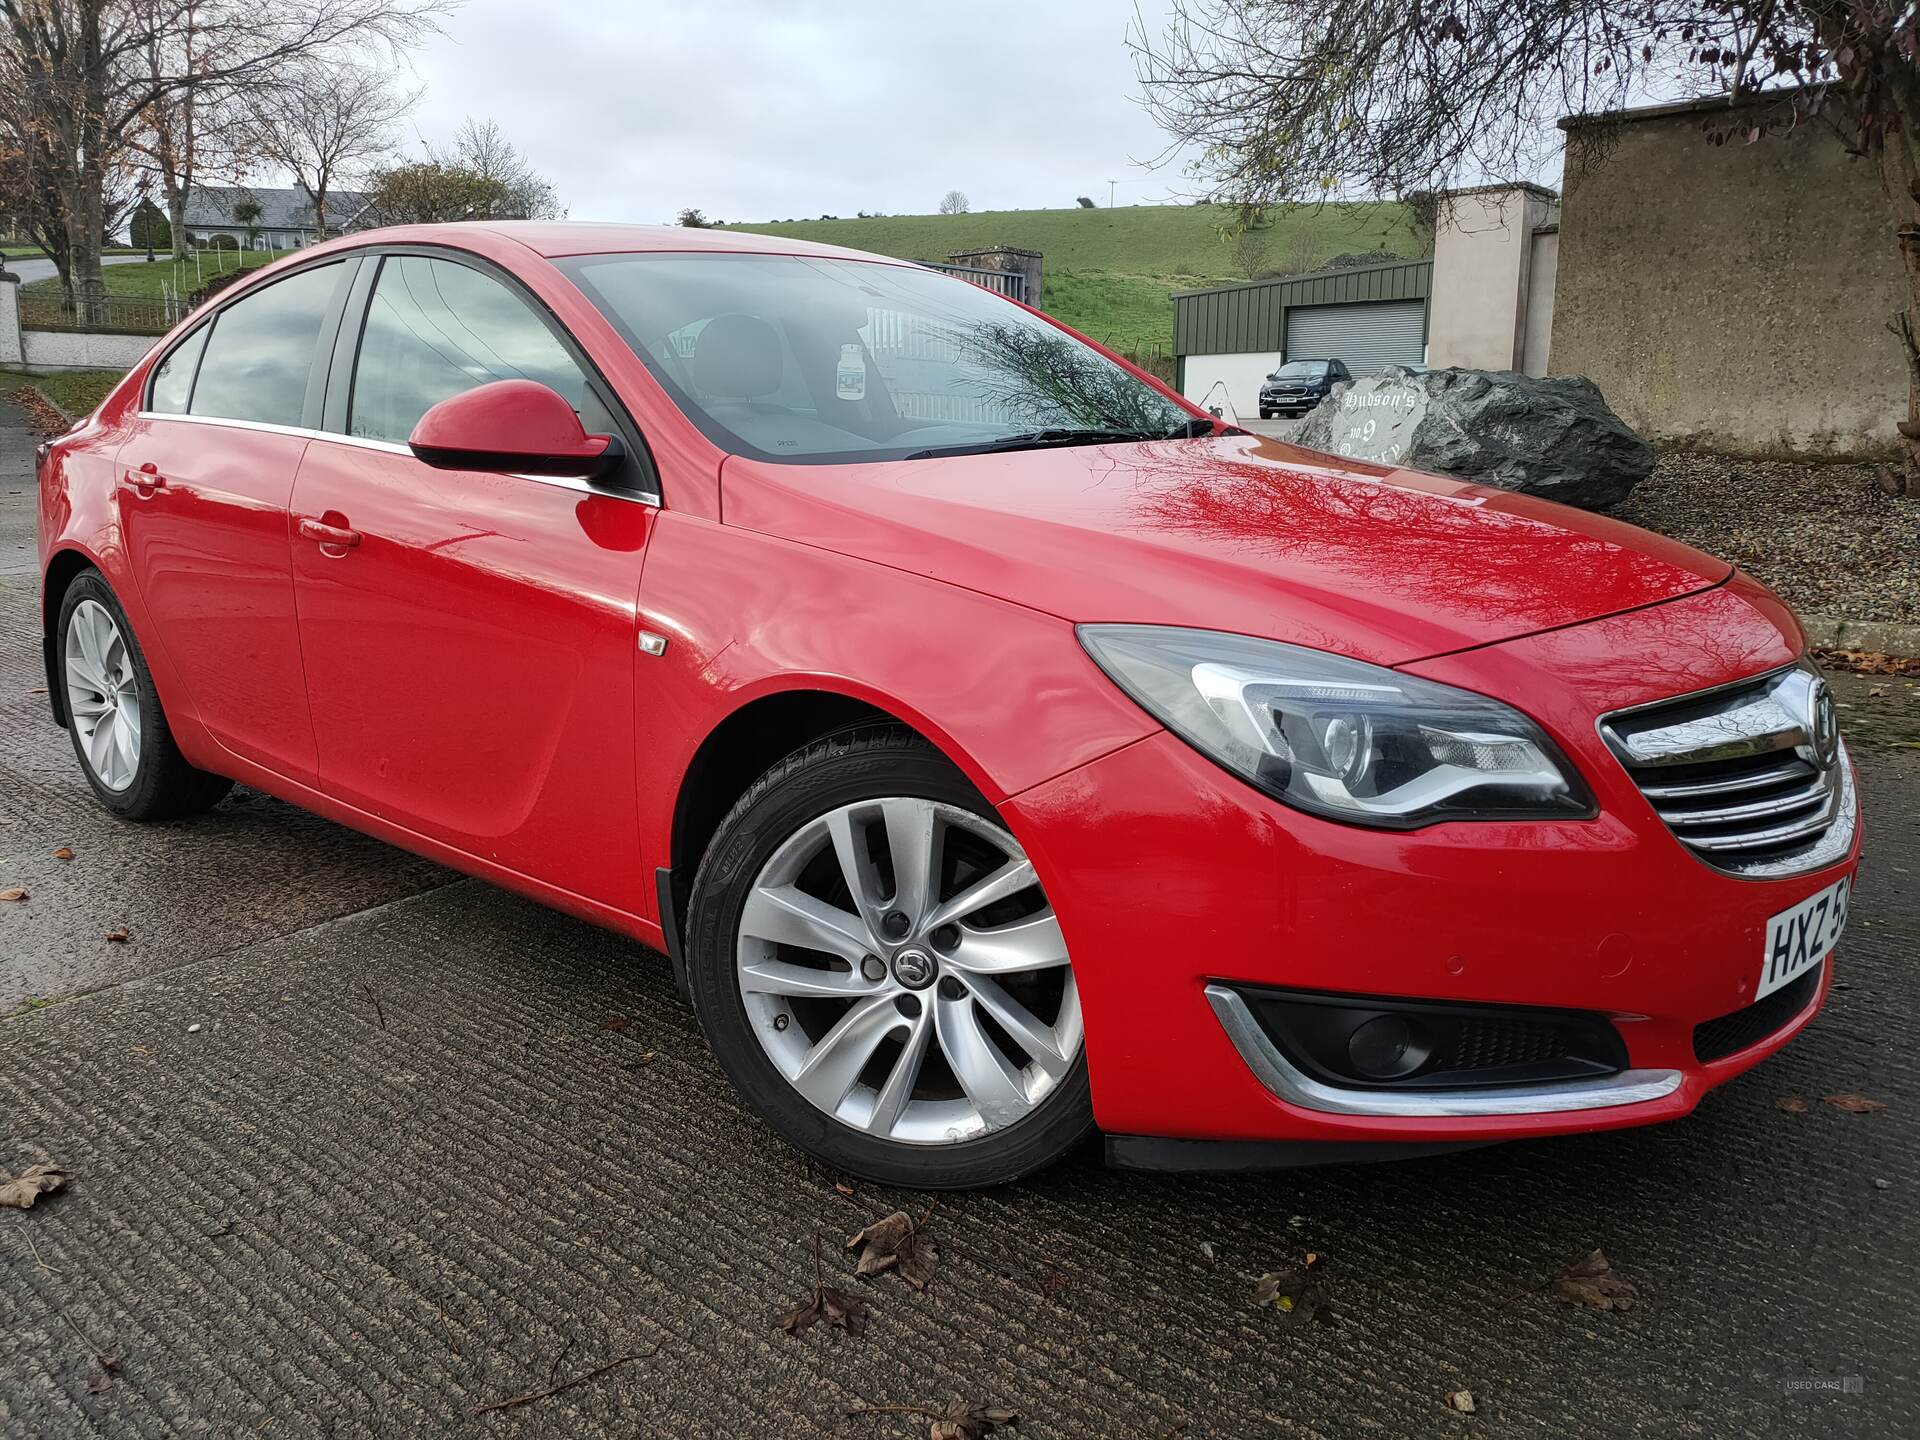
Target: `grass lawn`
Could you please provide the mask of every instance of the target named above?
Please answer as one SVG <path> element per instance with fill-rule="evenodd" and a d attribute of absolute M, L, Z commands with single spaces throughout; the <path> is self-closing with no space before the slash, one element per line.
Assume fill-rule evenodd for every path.
<path fill-rule="evenodd" d="M 1109 348 L 1128 353 L 1156 345 L 1170 353 L 1172 333 L 1172 300 L 1167 281 L 1096 271 L 1058 273 L 1050 271 L 1044 277 L 1044 308 L 1054 317 Z"/>
<path fill-rule="evenodd" d="M 1201 204 L 1062 210 L 990 211 L 950 216 L 930 215 L 740 224 L 728 228 L 844 246 L 909 259 L 944 261 L 954 251 L 997 244 L 1042 251 L 1048 272 L 1108 271 L 1127 275 L 1195 281 L 1238 278 L 1231 243 L 1220 234 L 1235 216 L 1229 208 Z M 1339 253 L 1381 249 L 1414 254 L 1406 207 L 1390 203 L 1352 203 L 1278 211 L 1265 231 L 1271 262 L 1308 269 Z"/>
<path fill-rule="evenodd" d="M 0 372 L 0 395 L 28 386 L 33 389 L 74 418 L 90 413 L 121 379 L 126 372 L 114 370 L 76 370 L 53 372 Z"/>
<path fill-rule="evenodd" d="M 207 251 L 202 254 L 197 272 L 193 260 L 177 262 L 162 258 L 151 263 L 135 262 L 104 267 L 102 271 L 108 295 L 158 299 L 170 290 L 182 296 L 189 295 L 220 273 L 238 268 L 254 269 L 270 263 L 291 251 L 267 252 L 263 251 L 223 252 Z M 23 285 L 23 293 L 60 293 L 60 284 L 56 277 Z"/>
<path fill-rule="evenodd" d="M 1232 209 L 1198 204 L 1066 210 L 991 211 L 952 216 L 930 215 L 740 224 L 726 228 L 832 244 L 914 260 L 943 260 L 957 251 L 999 244 L 1038 250 L 1045 256 L 1045 308 L 1064 322 L 1113 348 L 1129 351 L 1156 344 L 1171 352 L 1173 291 L 1242 279 L 1230 242 L 1221 232 L 1235 219 Z M 1265 243 L 1267 266 L 1294 274 L 1317 268 L 1337 254 L 1380 249 L 1410 256 L 1419 253 L 1404 206 L 1383 201 L 1281 210 L 1259 234 Z"/>

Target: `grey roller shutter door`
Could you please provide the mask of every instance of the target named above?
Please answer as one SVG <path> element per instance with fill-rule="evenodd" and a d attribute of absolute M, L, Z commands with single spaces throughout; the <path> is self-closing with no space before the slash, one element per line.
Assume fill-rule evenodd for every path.
<path fill-rule="evenodd" d="M 1422 364 L 1425 303 L 1417 300 L 1294 307 L 1287 311 L 1286 359 L 1340 359 L 1356 377 L 1371 373 L 1393 364 Z"/>

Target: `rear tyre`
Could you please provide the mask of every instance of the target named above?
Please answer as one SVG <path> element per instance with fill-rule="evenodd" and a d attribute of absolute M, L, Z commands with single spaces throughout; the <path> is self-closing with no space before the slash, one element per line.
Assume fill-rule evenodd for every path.
<path fill-rule="evenodd" d="M 967 1188 L 1008 1182 L 1042 1168 L 1082 1142 L 1093 1126 L 1077 988 L 1056 918 L 1029 861 L 988 803 L 950 762 L 906 728 L 882 723 L 838 732 L 790 756 L 755 783 L 721 823 L 694 881 L 687 923 L 687 958 L 694 1008 L 720 1063 L 754 1109 L 789 1141 L 836 1169 L 880 1182 L 927 1189 Z"/>
<path fill-rule="evenodd" d="M 115 814 L 138 822 L 171 818 L 210 808 L 231 789 L 233 781 L 192 767 L 179 753 L 142 652 L 116 596 L 97 570 L 88 570 L 72 579 L 63 597 L 56 632 L 56 682 L 63 686 L 69 733 L 83 773 L 102 803 Z"/>

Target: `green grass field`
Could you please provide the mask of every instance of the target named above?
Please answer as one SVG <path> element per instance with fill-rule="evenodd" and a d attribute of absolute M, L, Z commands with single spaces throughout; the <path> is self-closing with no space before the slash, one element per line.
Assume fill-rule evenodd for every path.
<path fill-rule="evenodd" d="M 43 372 L 0 371 L 0 395 L 24 388 L 36 390 L 70 416 L 77 417 L 91 412 L 126 372 L 111 370 L 85 370 L 79 371 Z"/>
<path fill-rule="evenodd" d="M 1173 291 L 1246 278 L 1237 265 L 1233 242 L 1223 234 L 1235 213 L 1224 206 L 1167 205 L 1092 209 L 1010 211 L 743 224 L 726 228 L 832 244 L 914 260 L 943 260 L 956 251 L 997 244 L 1039 250 L 1045 257 L 1045 308 L 1064 322 L 1112 347 L 1130 351 L 1171 344 Z M 1403 206 L 1385 202 L 1307 207 L 1276 213 L 1270 225 L 1257 232 L 1265 242 L 1266 266 L 1294 273 L 1315 269 L 1337 254 L 1382 249 L 1408 255 L 1419 253 Z"/>
<path fill-rule="evenodd" d="M 140 261 L 103 267 L 102 273 L 109 295 L 153 299 L 159 299 L 169 287 L 178 295 L 187 296 L 224 271 L 259 268 L 291 252 L 211 251 L 202 253 L 197 273 L 193 260 L 177 262 L 162 258 L 150 263 Z M 60 286 L 57 276 L 23 286 L 23 293 L 59 293 Z"/>

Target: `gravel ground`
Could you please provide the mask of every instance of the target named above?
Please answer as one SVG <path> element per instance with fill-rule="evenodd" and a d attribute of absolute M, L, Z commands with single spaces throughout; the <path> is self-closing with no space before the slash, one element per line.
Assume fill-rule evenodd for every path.
<path fill-rule="evenodd" d="M 1920 498 L 1888 496 L 1875 483 L 1876 466 L 1769 462 L 1695 453 L 1663 453 L 1653 474 L 1612 514 L 1618 518 L 1665 534 L 1736 563 L 1778 591 L 1798 611 L 1862 621 L 1920 623 Z"/>

